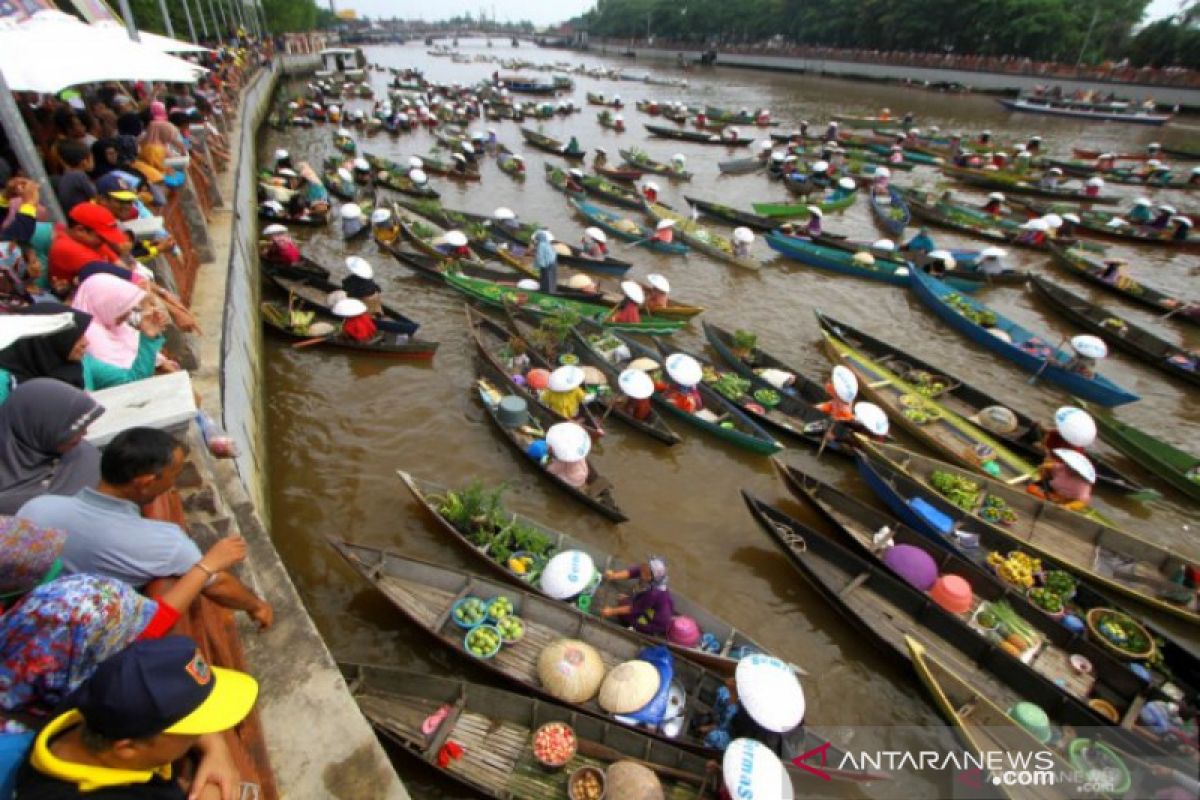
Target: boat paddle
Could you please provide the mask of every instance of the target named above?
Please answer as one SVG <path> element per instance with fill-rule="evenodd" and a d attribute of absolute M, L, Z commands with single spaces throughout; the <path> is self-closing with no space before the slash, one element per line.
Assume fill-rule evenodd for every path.
<path fill-rule="evenodd" d="M 291 344 L 294 349 L 299 349 L 303 348 L 324 342 L 331 338 L 331 336 L 325 336 L 315 337 Z"/>

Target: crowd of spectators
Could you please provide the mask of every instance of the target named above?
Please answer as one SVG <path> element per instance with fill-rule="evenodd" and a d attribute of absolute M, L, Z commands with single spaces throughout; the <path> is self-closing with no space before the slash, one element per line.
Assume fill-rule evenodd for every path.
<path fill-rule="evenodd" d="M 179 525 L 145 516 L 145 510 L 173 489 L 187 458 L 185 443 L 154 427 L 127 427 L 100 450 L 87 440 L 88 429 L 106 410 L 91 393 L 181 368 L 165 346 L 167 328 L 200 334 L 187 305 L 164 286 L 162 255 L 178 246 L 160 213 L 197 163 L 214 173 L 225 169 L 231 157 L 226 135 L 241 85 L 271 56 L 271 46 L 240 33 L 199 58 L 208 70 L 196 84 L 168 86 L 143 81 L 76 87 L 54 96 L 19 93 L 16 99 L 64 217 L 60 221 L 37 181 L 17 162 L 6 138 L 0 144 L 0 521 L 0 800 L 9 800 L 14 782 L 22 800 L 83 797 L 233 800 L 239 793 L 238 772 L 220 733 L 242 721 L 254 703 L 258 684 L 246 674 L 210 666 L 192 639 L 171 634 L 199 597 L 247 615 L 264 629 L 273 623 L 273 609 L 229 571 L 247 554 L 245 540 L 228 535 L 203 552 Z M 171 773 L 171 765 L 189 753 L 196 755 L 186 783 Z"/>

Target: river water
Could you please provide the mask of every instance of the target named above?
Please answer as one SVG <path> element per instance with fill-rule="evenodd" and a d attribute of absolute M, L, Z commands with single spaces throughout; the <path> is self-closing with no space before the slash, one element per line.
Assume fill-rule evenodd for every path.
<path fill-rule="evenodd" d="M 738 490 L 746 489 L 815 525 L 817 520 L 777 480 L 768 461 L 672 423 L 686 441 L 670 449 L 614 423 L 594 456 L 632 521 L 617 528 L 572 502 L 519 463 L 472 396 L 473 356 L 459 295 L 417 277 L 368 242 L 347 247 L 330 230 L 300 236 L 305 253 L 342 274 L 340 261 L 352 251 L 371 260 L 387 297 L 423 324 L 421 336 L 442 342 L 432 367 L 406 366 L 315 349 L 296 350 L 268 336 L 265 357 L 273 537 L 306 603 L 335 655 L 483 679 L 463 658 L 435 647 L 350 569 L 324 541 L 330 535 L 392 548 L 414 557 L 470 568 L 472 563 L 439 533 L 394 475 L 398 467 L 443 485 L 462 486 L 472 479 L 509 483 L 508 506 L 635 560 L 653 552 L 669 559 L 672 586 L 713 609 L 773 651 L 806 668 L 807 720 L 843 746 L 911 746 L 952 740 L 908 669 L 881 655 L 807 586 L 747 513 Z M 785 125 L 803 118 L 821 131 L 829 113 L 871 114 L 886 106 L 898 115 L 912 110 L 919 125 L 973 131 L 990 128 L 1002 142 L 1042 134 L 1052 154 L 1069 157 L 1072 144 L 1138 150 L 1168 131 L 1009 114 L 992 99 L 866 83 L 721 68 L 689 74 L 687 90 L 575 76 L 574 102 L 584 106 L 586 90 L 622 95 L 628 132 L 617 135 L 596 125 L 596 108 L 542 125 L 551 137 L 576 136 L 585 148 L 639 146 L 663 161 L 681 151 L 697 178 L 678 187 L 659 179 L 667 201 L 685 208 L 682 192 L 748 209 L 752 201 L 784 200 L 784 189 L 760 176 L 720 177 L 715 161 L 736 157 L 722 149 L 647 138 L 633 101 L 644 98 L 769 109 Z M 818 378 L 828 372 L 812 310 L 818 308 L 924 357 L 1024 410 L 1047 419 L 1065 396 L 968 343 L 903 290 L 823 273 L 779 260 L 759 241 L 755 246 L 768 265 L 754 275 L 695 253 L 680 259 L 616 245 L 615 255 L 635 262 L 635 276 L 663 272 L 679 300 L 708 307 L 704 318 L 728 328 L 752 329 L 763 348 Z M 560 239 L 578 241 L 583 226 L 542 178 L 542 162 L 553 157 L 525 146 L 514 122 L 497 124 L 501 141 L 527 158 L 528 180 L 518 185 L 486 160 L 481 186 L 434 179 L 445 206 L 487 213 L 501 204 L 550 226 Z M 1120 418 L 1193 451 L 1200 450 L 1200 411 L 1182 384 L 1117 352 L 1102 365 L 1105 373 L 1144 399 L 1119 411 Z M 1163 499 L 1148 503 L 1119 502 L 1106 495 L 1097 503 L 1124 526 L 1197 558 L 1200 548 L 1188 527 L 1195 510 L 1166 486 Z M 412 44 L 366 49 L 369 61 L 392 67 L 419 67 L 434 81 L 473 83 L 499 67 L 487 63 L 455 64 Z M 1200 295 L 1193 271 L 1200 259 L 1148 249 L 1113 249 L 1129 259 L 1133 276 L 1191 298 Z M 1022 287 L 990 288 L 981 295 L 991 305 L 1056 342 L 1075 331 Z M 281 145 L 317 166 L 332 152 L 329 128 L 263 132 L 261 158 Z M 482 40 L 462 40 L 465 53 L 524 57 L 536 62 L 609 63 L 644 69 L 648 65 L 553 50 L 486 48 Z M 414 797 L 462 797 L 462 791 L 401 755 L 395 760 Z M 783 457 L 849 489 L 857 483 L 850 462 L 791 449 Z M 1113 310 L 1179 343 L 1200 348 L 1196 332 L 1119 302 Z M 431 151 L 433 137 L 420 132 L 393 139 L 381 133 L 364 148 L 396 159 Z M 1018 249 L 1009 259 L 1101 303 L 1110 300 L 1062 274 L 1045 256 Z M 860 238 L 878 237 L 864 202 L 842 214 L 827 215 L 825 228 Z M 935 797 L 947 788 L 909 775 L 897 786 L 866 789 L 871 796 Z M 980 247 L 971 238 L 934 230 L 939 246 Z M 896 180 L 933 187 L 939 174 L 920 168 Z M 704 348 L 698 323 L 677 336 L 687 350 Z M 1157 193 L 1182 208 L 1194 207 L 1183 194 Z M 682 77 L 681 71 L 650 65 L 655 75 Z M 370 73 L 377 92 L 383 91 L 387 73 Z M 1132 187 L 1112 187 L 1133 199 Z"/>

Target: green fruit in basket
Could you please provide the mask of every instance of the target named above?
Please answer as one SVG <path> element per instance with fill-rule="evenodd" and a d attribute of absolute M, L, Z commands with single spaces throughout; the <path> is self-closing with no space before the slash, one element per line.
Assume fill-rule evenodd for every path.
<path fill-rule="evenodd" d="M 513 613 L 513 604 L 511 600 L 505 596 L 499 596 L 492 601 L 488 607 L 488 614 L 494 619 L 501 620 Z"/>

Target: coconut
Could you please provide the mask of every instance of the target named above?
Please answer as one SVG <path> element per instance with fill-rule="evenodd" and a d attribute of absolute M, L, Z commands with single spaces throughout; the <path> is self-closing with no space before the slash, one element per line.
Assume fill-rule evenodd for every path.
<path fill-rule="evenodd" d="M 605 676 L 605 668 L 599 653 L 589 644 L 575 639 L 559 639 L 548 645 L 539 656 L 537 670 L 542 685 L 554 698 L 570 703 L 585 703 L 595 696 Z"/>
<path fill-rule="evenodd" d="M 643 765 L 630 761 L 617 761 L 606 770 L 606 797 L 615 800 L 664 800 L 665 796 L 661 783 L 653 771 Z"/>

